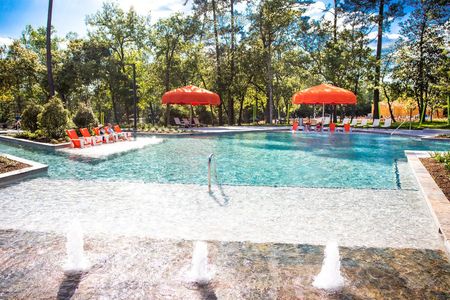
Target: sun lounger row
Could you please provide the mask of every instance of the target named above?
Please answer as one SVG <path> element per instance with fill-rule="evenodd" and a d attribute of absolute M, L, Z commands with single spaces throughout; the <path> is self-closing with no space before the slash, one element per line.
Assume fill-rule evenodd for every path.
<path fill-rule="evenodd" d="M 380 126 L 380 119 L 374 119 L 371 125 L 368 124 L 369 119 L 363 118 L 360 123 L 358 119 L 354 118 L 351 121 L 350 118 L 344 118 L 341 124 L 335 125 L 336 131 L 344 131 L 346 126 L 350 131 L 352 127 L 353 128 L 363 128 L 367 127 L 372 128 L 390 128 L 392 124 L 392 119 L 390 118 L 385 119 L 384 124 Z M 322 123 L 322 118 L 318 118 L 312 119 L 308 121 L 304 121 L 301 117 L 298 122 L 293 128 L 294 130 L 315 131 L 330 131 L 330 117 L 325 117 Z M 345 125 L 348 124 L 348 127 Z"/>
<path fill-rule="evenodd" d="M 131 134 L 122 131 L 119 125 L 115 125 L 113 130 L 106 126 L 104 128 L 98 127 L 94 127 L 94 135 L 91 135 L 90 131 L 86 128 L 80 128 L 79 130 L 82 136 L 83 137 L 79 137 L 75 129 L 71 129 L 65 130 L 72 143 L 72 148 L 83 148 L 98 145 L 105 143 L 111 143 L 121 141 L 126 141 L 131 140 Z"/>
<path fill-rule="evenodd" d="M 179 117 L 174 117 L 174 121 L 177 126 L 186 128 L 193 127 L 202 127 L 206 125 L 200 123 L 198 118 L 193 118 L 193 123 L 191 123 L 189 119 L 183 117 L 181 122 Z"/>

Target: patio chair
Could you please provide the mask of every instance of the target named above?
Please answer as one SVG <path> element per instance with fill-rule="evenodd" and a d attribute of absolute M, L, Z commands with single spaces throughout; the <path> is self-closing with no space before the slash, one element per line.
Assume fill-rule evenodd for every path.
<path fill-rule="evenodd" d="M 182 123 L 178 117 L 174 117 L 174 121 L 177 126 L 182 127 L 186 127 L 186 125 Z"/>
<path fill-rule="evenodd" d="M 80 131 L 83 137 L 86 141 L 87 142 L 94 146 L 95 145 L 102 144 L 102 137 L 100 136 L 92 136 L 87 128 L 81 128 Z"/>
<path fill-rule="evenodd" d="M 368 125 L 368 119 L 364 118 L 362 119 L 360 124 L 355 126 L 356 127 L 364 127 Z"/>
<path fill-rule="evenodd" d="M 100 134 L 100 129 L 97 127 L 95 127 L 94 130 L 95 135 L 98 136 L 102 137 L 102 142 L 105 143 L 114 142 L 114 137 L 108 134 L 105 129 L 105 134 L 103 135 Z"/>
<path fill-rule="evenodd" d="M 372 125 L 369 127 L 374 128 L 378 128 L 380 125 L 380 119 L 374 119 Z"/>
<path fill-rule="evenodd" d="M 199 127 L 203 127 L 206 125 L 201 123 L 200 122 L 198 118 L 193 118 L 193 119 L 195 126 Z"/>
<path fill-rule="evenodd" d="M 193 127 L 193 126 L 190 121 L 186 118 L 183 118 L 183 122 L 185 125 L 185 127 Z"/>
<path fill-rule="evenodd" d="M 386 120 L 385 118 L 384 124 L 380 127 L 385 128 L 390 128 L 392 124 L 392 120 L 391 118 L 387 118 Z"/>
<path fill-rule="evenodd" d="M 74 129 L 70 129 L 66 130 L 66 133 L 70 139 L 72 143 L 72 147 L 75 148 L 83 148 L 91 146 L 89 142 L 88 144 L 85 139 L 81 137 L 81 138 L 79 137 Z"/>
<path fill-rule="evenodd" d="M 119 139 L 128 140 L 128 141 L 131 140 L 131 133 L 129 132 L 123 132 L 119 125 L 115 125 L 114 127 L 114 131 Z"/>
<path fill-rule="evenodd" d="M 345 125 L 350 123 L 350 119 L 348 118 L 344 118 L 342 124 L 339 124 L 336 128 L 336 132 L 339 131 L 345 132 L 344 131 L 344 129 Z"/>
<path fill-rule="evenodd" d="M 358 121 L 357 118 L 353 118 L 350 124 L 351 127 L 356 127 L 358 125 Z"/>
<path fill-rule="evenodd" d="M 322 125 L 322 131 L 329 131 L 329 127 L 331 122 L 331 118 L 329 117 L 325 117 Z"/>

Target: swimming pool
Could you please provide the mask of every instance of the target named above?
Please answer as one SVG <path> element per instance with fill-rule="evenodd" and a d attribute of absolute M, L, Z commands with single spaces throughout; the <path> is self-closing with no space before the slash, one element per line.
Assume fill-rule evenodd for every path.
<path fill-rule="evenodd" d="M 425 141 L 418 139 L 371 134 L 293 134 L 289 132 L 273 132 L 269 133 L 249 133 L 214 136 L 176 137 L 166 138 L 163 143 L 105 160 L 80 161 L 63 154 L 57 154 L 46 151 L 15 147 L 0 143 L 0 151 L 44 163 L 49 165 L 49 176 L 53 179 L 68 179 L 91 180 L 97 179 L 165 183 L 207 184 L 207 158 L 210 153 L 215 153 L 218 179 L 221 184 L 234 185 L 320 187 L 395 189 L 399 188 L 397 162 L 406 161 L 404 150 L 431 150 L 436 151 L 449 150 L 450 146 L 447 142 Z"/>

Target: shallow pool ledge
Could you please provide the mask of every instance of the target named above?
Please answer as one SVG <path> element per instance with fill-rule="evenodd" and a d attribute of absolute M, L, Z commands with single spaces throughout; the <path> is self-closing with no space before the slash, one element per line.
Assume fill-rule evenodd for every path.
<path fill-rule="evenodd" d="M 15 183 L 34 176 L 40 174 L 47 173 L 48 167 L 47 165 L 42 164 L 29 160 L 18 157 L 11 155 L 0 153 L 0 155 L 9 159 L 29 165 L 31 167 L 28 167 L 0 174 L 0 188 L 9 184 Z"/>
<path fill-rule="evenodd" d="M 450 257 L 450 204 L 444 193 L 443 193 L 420 160 L 420 158 L 426 158 L 430 157 L 430 153 L 426 151 L 407 151 L 405 153 L 414 175 L 418 182 L 421 191 L 431 211 L 433 218 L 436 223 L 443 238 L 447 253 Z"/>

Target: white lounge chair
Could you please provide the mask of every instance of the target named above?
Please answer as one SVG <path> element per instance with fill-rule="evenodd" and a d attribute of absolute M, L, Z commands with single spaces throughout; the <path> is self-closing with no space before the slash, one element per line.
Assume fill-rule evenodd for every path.
<path fill-rule="evenodd" d="M 365 119 L 362 119 L 360 124 L 354 127 L 364 127 L 368 125 L 368 119 L 364 118 Z"/>
<path fill-rule="evenodd" d="M 325 117 L 322 125 L 322 130 L 325 131 L 329 131 L 329 126 L 331 122 L 331 118 L 329 117 Z"/>
<path fill-rule="evenodd" d="M 378 128 L 380 125 L 380 119 L 374 119 L 372 125 L 370 127 L 374 128 Z"/>
<path fill-rule="evenodd" d="M 353 118 L 350 124 L 351 127 L 356 127 L 358 124 L 358 120 L 355 118 Z"/>
<path fill-rule="evenodd" d="M 385 118 L 384 124 L 380 127 L 385 128 L 390 128 L 392 123 L 392 119 L 391 118 L 387 118 L 386 120 Z"/>

